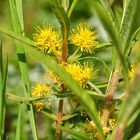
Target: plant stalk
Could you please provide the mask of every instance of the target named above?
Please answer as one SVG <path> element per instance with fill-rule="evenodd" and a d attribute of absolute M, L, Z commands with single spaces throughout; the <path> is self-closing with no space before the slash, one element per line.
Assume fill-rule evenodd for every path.
<path fill-rule="evenodd" d="M 106 127 L 108 122 L 108 120 L 110 116 L 112 106 L 113 102 L 113 98 L 116 91 L 117 86 L 119 81 L 120 71 L 121 73 L 120 69 L 116 68 L 118 69 L 114 69 L 116 70 L 111 74 L 111 76 L 108 86 L 106 93 L 105 102 L 104 106 L 102 119 L 103 125 L 103 127 Z"/>
<path fill-rule="evenodd" d="M 65 102 L 61 99 L 59 102 L 58 112 L 57 117 L 56 132 L 56 136 L 57 140 L 61 140 L 62 136 L 62 131 L 61 127 L 63 114 L 63 102 Z M 68 54 L 68 37 L 69 36 L 65 35 L 63 36 L 62 51 L 61 63 L 63 63 L 67 62 Z M 62 83 L 61 87 L 61 91 L 65 90 L 64 89 L 64 85 Z"/>
<path fill-rule="evenodd" d="M 61 126 L 62 122 L 63 112 L 63 101 L 62 98 L 59 102 L 58 112 L 57 117 L 56 131 L 56 136 L 57 140 L 61 140 L 62 134 Z"/>
<path fill-rule="evenodd" d="M 64 37 L 63 41 L 62 50 L 62 62 L 67 62 L 68 54 L 68 42 L 67 37 Z"/>

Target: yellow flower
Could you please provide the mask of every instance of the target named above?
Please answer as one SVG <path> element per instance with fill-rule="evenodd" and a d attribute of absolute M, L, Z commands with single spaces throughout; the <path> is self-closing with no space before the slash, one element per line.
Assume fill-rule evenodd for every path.
<path fill-rule="evenodd" d="M 61 44 L 60 38 L 59 35 L 60 37 L 60 32 L 56 31 L 55 30 L 53 26 L 52 25 L 48 25 L 48 26 L 42 29 L 39 27 L 36 28 L 37 32 L 38 33 L 33 34 L 34 44 L 35 47 L 41 51 L 47 53 L 55 53 L 53 54 L 58 55 L 60 54 Z"/>
<path fill-rule="evenodd" d="M 63 83 L 60 77 L 55 74 L 54 72 L 50 71 L 46 73 L 46 79 L 52 80 L 54 84 L 56 84 L 60 87 Z"/>
<path fill-rule="evenodd" d="M 37 97 L 41 97 L 45 96 L 50 93 L 50 87 L 48 85 L 42 84 L 37 84 L 33 89 L 32 96 Z M 33 104 L 37 112 L 39 112 L 46 106 L 44 102 L 38 101 L 37 102 L 33 102 L 35 103 Z"/>
<path fill-rule="evenodd" d="M 128 72 L 128 76 L 129 78 L 133 77 L 136 71 L 136 66 L 132 64 L 131 66 L 131 70 Z"/>
<path fill-rule="evenodd" d="M 42 102 L 36 102 L 34 105 L 37 112 L 40 112 L 42 109 L 43 111 L 43 109 L 45 106 L 46 105 Z"/>
<path fill-rule="evenodd" d="M 72 75 L 73 79 L 77 81 L 81 86 L 82 87 L 84 88 L 87 82 L 92 79 L 94 78 L 96 73 L 92 71 L 94 70 L 93 69 L 92 67 L 88 67 L 87 63 L 86 65 L 85 63 L 83 67 L 80 63 L 74 63 L 72 64 L 67 64 L 66 66 L 66 70 Z"/>
<path fill-rule="evenodd" d="M 94 78 L 96 74 L 96 72 L 94 72 L 92 67 L 88 67 L 88 66 L 89 65 L 85 64 L 82 66 L 80 63 L 76 62 L 78 63 L 66 64 L 62 66 L 66 69 L 66 71 L 70 73 L 74 80 L 75 80 L 79 83 L 81 87 L 85 88 L 86 85 L 88 81 Z M 47 80 L 49 78 L 56 84 L 60 86 L 63 84 L 64 84 L 61 78 L 59 77 L 54 73 L 50 71 L 48 72 L 47 72 L 46 76 Z"/>
<path fill-rule="evenodd" d="M 33 89 L 32 96 L 36 97 L 40 97 L 45 96 L 48 94 L 49 94 L 50 90 L 50 87 L 47 85 L 44 84 L 40 85 L 42 84 L 37 84 Z"/>
<path fill-rule="evenodd" d="M 90 26 L 86 25 L 82 25 L 82 24 L 78 26 L 77 27 L 77 28 L 72 30 L 70 37 L 69 36 L 70 43 L 74 44 L 75 45 L 80 48 L 80 49 L 82 52 L 93 53 L 93 50 L 98 47 L 97 36 L 95 35 L 95 31 L 92 31 Z"/>
<path fill-rule="evenodd" d="M 89 121 L 87 118 L 87 123 L 86 130 L 89 134 L 90 133 L 91 140 L 92 139 L 98 140 L 100 138 L 99 135 L 99 134 L 96 127 L 95 123 L 93 121 Z M 106 136 L 110 134 L 114 127 L 115 127 L 116 121 L 115 119 L 109 119 L 109 124 L 107 126 L 103 127 L 102 128 L 105 135 Z M 101 117 L 100 115 L 99 118 Z"/>

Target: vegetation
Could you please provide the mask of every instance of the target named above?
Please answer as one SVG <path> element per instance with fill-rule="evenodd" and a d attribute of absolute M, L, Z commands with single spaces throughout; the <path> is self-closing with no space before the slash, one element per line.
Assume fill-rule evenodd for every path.
<path fill-rule="evenodd" d="M 140 92 L 140 66 L 139 62 L 140 56 L 139 50 L 140 44 L 140 21 L 139 16 L 140 0 L 125 0 L 121 1 L 113 0 L 83 0 L 82 2 L 77 0 L 45 0 L 35 1 L 9 0 L 4 0 L 3 4 L 6 9 L 2 8 L 1 12 L 10 18 L 5 17 L 0 26 L 1 41 L 0 46 L 0 136 L 0 140 L 26 140 L 30 139 L 37 140 L 125 140 L 140 140 Z M 13 26 L 10 28 L 8 22 Z M 10 15 L 5 11 L 9 11 Z"/>

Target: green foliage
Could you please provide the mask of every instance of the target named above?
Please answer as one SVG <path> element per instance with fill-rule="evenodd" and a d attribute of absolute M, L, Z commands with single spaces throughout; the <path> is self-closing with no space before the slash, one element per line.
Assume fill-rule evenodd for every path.
<path fill-rule="evenodd" d="M 49 2 L 44 0 L 43 4 L 49 5 L 51 3 L 51 10 L 43 8 L 50 14 L 44 16 L 46 17 L 55 15 L 58 21 L 56 21 L 52 21 L 60 24 L 62 37 L 61 41 L 61 52 L 60 56 L 55 55 L 52 53 L 42 52 L 33 46 L 36 43 L 27 37 L 24 32 L 24 22 L 26 25 L 26 15 L 24 20 L 23 15 L 26 5 L 22 0 L 9 0 L 12 25 L 12 31 L 0 25 L 0 32 L 14 39 L 16 48 L 16 53 L 13 54 L 18 56 L 19 67 L 21 74 L 23 89 L 16 92 L 18 93 L 11 93 L 11 89 L 9 87 L 9 82 L 6 86 L 7 80 L 7 73 L 11 74 L 8 70 L 8 61 L 2 54 L 4 46 L 0 45 L 0 140 L 4 139 L 6 133 L 10 139 L 22 140 L 31 138 L 29 137 L 27 132 L 27 138 L 21 135 L 23 130 L 28 131 L 25 128 L 25 121 L 30 122 L 31 129 L 34 140 L 43 139 L 47 139 L 52 140 L 56 139 L 60 140 L 64 139 L 69 140 L 100 140 L 113 140 L 140 140 L 140 131 L 139 121 L 140 111 L 139 107 L 140 105 L 140 69 L 139 59 L 134 55 L 136 54 L 140 56 L 139 50 L 140 44 L 139 34 L 140 28 L 140 23 L 138 11 L 140 6 L 139 0 L 124 0 L 122 5 L 116 0 L 98 0 L 82 1 L 88 3 L 89 3 L 89 9 L 93 10 L 94 19 L 99 22 L 98 28 L 103 27 L 109 38 L 107 41 L 99 40 L 99 44 L 97 48 L 94 49 L 94 53 L 90 54 L 81 51 L 78 47 L 78 45 L 70 42 L 69 37 L 71 27 L 79 22 L 79 20 L 74 21 L 71 15 L 76 14 L 73 10 L 79 6 L 78 0 L 52 0 Z M 89 65 L 88 70 L 94 66 L 97 68 L 96 73 L 97 78 L 88 80 L 84 86 L 74 78 L 78 75 L 73 75 L 67 71 L 67 64 L 79 64 L 85 68 L 87 63 Z M 5 120 L 8 102 L 5 100 L 12 101 L 14 105 L 18 105 L 19 110 L 13 109 L 17 113 L 16 119 L 11 120 L 16 120 L 16 129 L 15 136 L 10 136 L 10 133 L 5 132 Z M 39 80 L 47 86 L 51 89 L 45 95 L 45 91 L 41 86 L 37 91 L 37 96 L 33 96 L 31 86 L 34 82 L 28 79 L 32 72 L 29 72 L 40 63 L 39 68 L 41 75 L 43 72 L 45 79 L 39 77 L 39 79 L 34 81 L 39 84 Z M 40 38 L 40 42 L 43 40 L 46 44 L 50 43 L 48 38 Z M 81 37 L 78 41 L 82 40 L 81 44 L 87 42 L 88 38 L 83 41 Z M 28 70 L 26 60 L 28 60 L 31 65 Z M 53 77 L 49 76 L 50 72 L 53 72 Z M 40 132 L 45 132 L 44 136 L 41 136 Z M 87 12 L 88 8 L 85 7 L 84 11 Z M 37 117 L 37 123 L 35 119 L 35 114 Z M 38 5 L 43 2 L 38 1 Z M 27 110 L 28 115 L 24 114 Z M 88 21 L 92 21 L 91 17 Z M 40 105 L 36 106 L 38 102 Z M 130 72 L 132 77 L 129 76 Z M 50 32 L 50 38 L 52 37 Z M 74 74 L 76 68 L 73 71 Z M 93 33 L 88 30 L 93 35 Z"/>
<path fill-rule="evenodd" d="M 23 15 L 22 6 L 22 2 L 21 0 L 15 1 L 9 0 L 10 7 L 12 20 L 13 28 L 14 32 L 18 34 L 22 34 L 20 35 L 24 36 L 24 30 Z M 16 49 L 19 63 L 20 69 L 24 84 L 24 88 L 25 92 L 24 92 L 26 97 L 30 96 L 30 92 L 29 83 L 30 85 L 29 79 L 27 66 L 26 59 L 24 51 L 24 47 L 23 49 L 20 42 L 16 42 Z M 29 111 L 29 117 L 31 125 L 34 138 L 36 140 L 38 139 L 38 136 L 36 126 L 34 113 L 32 104 L 29 104 L 29 108 L 28 113 Z M 22 111 L 21 113 L 21 109 L 20 107 L 19 113 L 17 129 L 16 139 L 19 139 L 20 137 L 21 131 L 20 133 L 21 129 L 21 123 L 20 121 L 22 116 L 21 115 Z"/>
<path fill-rule="evenodd" d="M 65 10 L 64 9 L 58 2 L 57 0 L 52 0 L 52 3 L 53 9 L 59 22 L 61 25 L 63 36 L 63 38 L 68 38 L 69 28 L 69 20 Z"/>
<path fill-rule="evenodd" d="M 8 58 L 6 58 L 6 63 L 3 59 L 5 58 L 3 58 L 3 54 L 1 53 L 3 53 L 2 46 L 2 42 L 1 40 L 0 49 L 0 65 L 1 63 L 0 68 L 0 140 L 2 140 L 4 138 L 5 130 L 5 123 L 6 107 L 6 96 L 5 98 L 6 90 L 7 77 L 8 67 Z"/>

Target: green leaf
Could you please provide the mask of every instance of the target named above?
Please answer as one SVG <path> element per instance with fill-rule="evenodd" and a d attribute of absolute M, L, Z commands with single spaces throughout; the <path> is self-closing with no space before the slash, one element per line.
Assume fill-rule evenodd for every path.
<path fill-rule="evenodd" d="M 129 136 L 133 134 L 132 130 L 135 130 L 136 119 L 138 118 L 139 119 L 140 110 L 138 108 L 135 113 L 133 113 L 129 120 L 129 122 L 127 124 L 124 135 L 123 140 L 129 140 L 127 139 L 131 137 Z"/>
<path fill-rule="evenodd" d="M 70 18 L 73 11 L 78 1 L 79 0 L 73 0 L 73 1 L 69 9 L 68 14 L 69 19 Z"/>
<path fill-rule="evenodd" d="M 1 62 L 0 69 L 0 139 L 4 139 L 3 138 L 5 131 L 5 121 L 6 105 L 6 101 L 5 97 L 6 87 L 7 78 L 8 66 L 8 57 L 5 63 L 2 53 L 2 42 L 0 45 L 0 64 Z"/>
<path fill-rule="evenodd" d="M 115 16 L 114 15 L 113 10 L 112 12 L 111 6 L 108 0 L 99 0 L 101 4 L 102 4 L 104 8 L 107 12 L 109 17 L 110 17 L 112 24 L 116 29 L 116 26 L 118 30 L 119 29 L 117 21 Z"/>
<path fill-rule="evenodd" d="M 28 38 L 25 37 L 15 33 L 16 32 L 10 31 L 1 26 L 0 27 L 0 32 L 9 36 L 23 43 L 23 44 L 32 46 L 33 45 L 33 41 Z"/>
<path fill-rule="evenodd" d="M 127 0 L 125 3 L 124 7 L 123 16 L 122 18 L 120 31 L 119 36 L 119 40 L 121 44 L 121 46 L 124 52 L 125 50 L 126 52 L 127 46 L 129 44 L 129 40 L 131 36 L 132 26 L 133 23 L 135 19 L 134 18 L 137 11 L 137 8 L 138 0 L 133 0 L 133 4 L 131 0 Z"/>
<path fill-rule="evenodd" d="M 62 120 L 65 121 L 66 121 L 78 115 L 77 113 L 73 114 L 70 114 L 63 116 Z"/>
<path fill-rule="evenodd" d="M 44 99 L 44 97 L 23 97 L 17 96 L 13 94 L 8 93 L 5 95 L 7 95 L 9 99 L 19 102 L 25 102 L 29 103 L 31 101 L 36 101 Z"/>
<path fill-rule="evenodd" d="M 67 128 L 63 127 L 62 126 L 62 130 L 70 134 L 79 138 L 83 140 L 90 140 L 90 138 L 85 134 L 87 133 L 83 134 L 85 133 L 81 133 L 81 131 L 79 132 L 72 129 Z"/>
<path fill-rule="evenodd" d="M 93 95 L 93 99 L 96 100 L 105 100 L 105 96 L 97 93 L 98 92 L 87 90 L 86 89 L 86 93 L 91 95 L 92 97 Z"/>
<path fill-rule="evenodd" d="M 69 21 L 67 14 L 63 7 L 58 3 L 58 0 L 52 0 L 52 4 L 54 12 L 61 26 L 62 36 L 63 34 L 62 49 L 62 61 L 67 61 L 68 53 L 68 44 L 69 28 L 70 28 Z"/>
<path fill-rule="evenodd" d="M 131 36 L 129 40 L 129 44 L 126 46 L 124 54 L 125 54 L 125 58 L 127 58 L 129 54 L 130 54 L 134 43 L 137 36 L 140 31 L 140 26 Z"/>
<path fill-rule="evenodd" d="M 63 7 L 59 4 L 57 0 L 52 0 L 52 6 L 56 16 L 61 26 L 63 35 L 63 38 L 67 38 L 68 37 L 69 29 L 69 20 L 67 15 Z"/>
<path fill-rule="evenodd" d="M 56 138 L 55 137 L 55 133 L 53 128 L 51 127 L 53 123 L 51 119 L 47 117 L 46 120 L 47 127 L 46 125 L 47 129 L 47 131 L 48 135 L 47 133 L 48 139 L 49 140 L 55 140 Z"/>
<path fill-rule="evenodd" d="M 24 36 L 24 28 L 23 17 L 22 4 L 22 0 L 9 0 L 10 8 L 11 15 L 12 19 L 13 28 L 14 32 L 23 36 Z M 28 73 L 27 64 L 25 54 L 24 48 L 22 46 L 21 42 L 16 41 L 15 44 L 16 42 L 16 51 L 18 58 L 19 65 L 21 73 L 22 78 L 24 83 L 24 92 L 26 97 L 29 97 L 30 95 L 30 85 L 29 87 L 30 83 Z M 34 114 L 33 105 L 31 104 L 29 104 L 28 109 L 29 117 L 32 130 L 33 136 L 35 140 L 38 140 L 38 136 L 36 126 L 35 118 Z"/>
<path fill-rule="evenodd" d="M 106 43 L 100 43 L 98 48 L 95 48 L 95 51 L 97 51 L 101 49 L 102 50 L 104 48 L 112 47 L 113 46 L 112 43 L 108 42 L 104 42 Z"/>
<path fill-rule="evenodd" d="M 109 36 L 112 40 L 113 41 L 112 44 L 114 45 L 113 50 L 115 49 L 115 55 L 117 51 L 117 53 L 120 59 L 120 63 L 121 62 L 124 69 L 124 70 L 128 70 L 127 69 L 124 59 L 123 54 L 121 49 L 121 45 L 119 41 L 118 40 L 118 33 L 117 26 L 115 26 L 114 21 L 113 23 L 112 18 L 113 18 L 110 13 L 109 15 L 107 10 L 106 10 L 108 6 L 105 8 L 103 7 L 107 4 L 104 4 L 104 6 L 97 1 L 95 0 L 93 1 L 92 2 L 94 7 L 101 21 L 104 26 L 104 27 L 107 32 Z M 118 59 L 117 61 L 114 62 L 118 63 Z M 113 57 L 112 62 L 114 59 Z"/>
<path fill-rule="evenodd" d="M 57 120 L 57 116 L 51 113 L 44 110 L 42 111 L 41 111 L 44 115 L 51 119 L 56 121 Z"/>
<path fill-rule="evenodd" d="M 22 106 L 24 106 L 20 103 L 19 107 L 18 116 L 17 124 L 16 133 L 15 140 L 20 140 L 21 138 L 21 129 L 22 115 Z"/>
<path fill-rule="evenodd" d="M 19 102 L 23 102 L 27 104 L 29 104 L 29 102 L 38 101 L 42 100 L 49 101 L 47 102 L 53 101 L 57 99 L 58 98 L 50 95 L 49 97 L 49 95 L 46 97 L 23 97 L 19 96 L 9 93 L 6 94 L 8 98 L 14 101 Z"/>
<path fill-rule="evenodd" d="M 140 132 L 138 133 L 132 138 L 129 140 L 140 140 Z"/>

